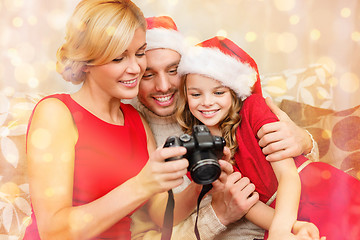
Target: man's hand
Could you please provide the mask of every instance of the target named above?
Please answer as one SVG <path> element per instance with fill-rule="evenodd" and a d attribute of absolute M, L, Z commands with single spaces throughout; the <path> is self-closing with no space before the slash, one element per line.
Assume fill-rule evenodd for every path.
<path fill-rule="evenodd" d="M 221 222 L 225 226 L 238 220 L 244 216 L 248 211 L 259 199 L 258 193 L 254 192 L 255 188 L 254 184 L 250 183 L 249 179 L 240 175 L 242 174 L 238 172 L 234 172 L 227 176 L 226 182 L 223 186 L 223 191 L 214 193 L 212 195 L 212 206 L 218 218 Z"/>
<path fill-rule="evenodd" d="M 312 141 L 308 133 L 303 129 L 298 126 L 289 118 L 287 114 L 280 109 L 273 103 L 269 97 L 265 99 L 267 104 L 273 113 L 276 114 L 280 121 L 267 124 L 263 125 L 258 132 L 257 135 L 259 138 L 259 144 L 268 161 L 276 161 L 309 153 L 312 148 Z"/>

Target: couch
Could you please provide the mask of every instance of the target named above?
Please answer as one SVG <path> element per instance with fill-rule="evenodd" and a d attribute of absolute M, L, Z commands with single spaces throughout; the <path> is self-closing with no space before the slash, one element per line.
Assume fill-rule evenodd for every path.
<path fill-rule="evenodd" d="M 333 94 L 331 84 L 331 75 L 323 65 L 311 65 L 303 69 L 287 70 L 280 73 L 266 74 L 261 76 L 264 97 L 270 96 L 290 117 L 295 122 L 306 129 L 313 135 L 319 146 L 320 161 L 329 163 L 355 177 L 360 179 L 360 105 L 344 111 L 332 111 L 332 102 Z M 30 220 L 31 209 L 28 180 L 26 173 L 25 138 L 27 123 L 32 110 L 37 102 L 44 95 L 31 93 L 0 94 L 0 240 L 14 240 L 21 239 L 25 229 Z"/>

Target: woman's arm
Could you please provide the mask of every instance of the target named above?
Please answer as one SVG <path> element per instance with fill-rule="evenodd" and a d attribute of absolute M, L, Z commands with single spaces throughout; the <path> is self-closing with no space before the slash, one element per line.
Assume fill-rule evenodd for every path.
<path fill-rule="evenodd" d="M 88 239 L 97 235 L 113 225 L 155 194 L 169 189 L 181 183 L 182 178 L 173 177 L 173 173 L 180 175 L 186 174 L 187 161 L 178 161 L 166 167 L 162 164 L 164 159 L 173 156 L 185 154 L 185 150 L 181 148 L 174 148 L 170 151 L 156 151 L 151 155 L 147 164 L 138 175 L 130 179 L 107 194 L 92 202 L 76 207 L 72 206 L 74 164 L 75 153 L 74 151 L 78 136 L 77 130 L 70 113 L 66 106 L 59 100 L 50 98 L 39 103 L 34 113 L 28 135 L 27 148 L 30 190 L 32 203 L 37 220 L 39 232 L 42 239 Z M 172 177 L 164 178 L 163 175 Z M 167 168 L 171 169 L 170 174 Z"/>

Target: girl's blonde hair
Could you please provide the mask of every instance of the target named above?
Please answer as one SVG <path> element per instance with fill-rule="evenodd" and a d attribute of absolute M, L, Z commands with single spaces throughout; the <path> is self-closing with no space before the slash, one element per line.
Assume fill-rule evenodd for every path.
<path fill-rule="evenodd" d="M 75 84 L 81 83 L 85 78 L 85 74 L 83 71 L 84 66 L 89 65 L 100 65 L 108 63 L 123 53 L 132 40 L 135 30 L 140 27 L 146 32 L 146 21 L 142 12 L 134 3 L 129 0 L 82 0 L 77 6 L 73 14 L 67 24 L 65 43 L 57 50 L 57 63 L 56 70 L 62 75 L 64 79 Z"/>
<path fill-rule="evenodd" d="M 231 106 L 229 110 L 228 115 L 220 122 L 219 127 L 222 134 L 226 142 L 226 144 L 230 149 L 232 158 L 239 147 L 236 140 L 236 131 L 241 121 L 241 116 L 240 118 L 239 112 L 241 109 L 243 102 L 236 94 L 231 88 L 230 90 L 232 101 Z M 178 105 L 176 113 L 176 117 L 178 122 L 182 128 L 185 133 L 192 134 L 192 127 L 195 125 L 202 124 L 199 120 L 194 117 L 190 111 L 187 98 L 186 75 L 182 77 L 179 89 L 179 96 Z"/>

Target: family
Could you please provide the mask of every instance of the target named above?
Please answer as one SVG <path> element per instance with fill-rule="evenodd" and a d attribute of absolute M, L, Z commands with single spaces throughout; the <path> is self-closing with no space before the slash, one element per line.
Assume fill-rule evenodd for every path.
<path fill-rule="evenodd" d="M 194 226 L 196 220 L 201 239 L 287 240 L 292 239 L 320 239 L 324 240 L 355 239 L 359 235 L 360 182 L 334 167 L 317 161 L 318 151 L 316 143 L 308 132 L 297 126 L 271 100 L 262 98 L 260 77 L 256 62 L 243 50 L 228 38 L 215 36 L 194 46 L 187 46 L 174 21 L 168 15 L 145 18 L 141 10 L 129 0 L 81 0 L 67 24 L 65 42 L 57 51 L 57 70 L 65 80 L 82 86 L 77 92 L 70 94 L 55 94 L 45 97 L 36 105 L 29 122 L 27 137 L 27 155 L 32 211 L 31 222 L 25 233 L 25 240 L 104 239 L 161 239 L 164 215 L 169 189 L 174 191 L 175 204 L 171 239 L 195 239 Z M 185 155 L 185 147 L 163 148 L 166 137 L 192 133 L 193 125 L 206 125 L 213 135 L 225 138 L 224 157 L 218 161 L 222 170 L 219 178 L 212 184 L 213 188 L 204 198 L 197 213 L 197 199 L 202 186 L 193 182 L 188 174 L 188 160 L 184 158 L 174 161 L 164 161 L 168 158 Z M 327 171 L 330 177 L 323 178 L 320 171 Z"/>

